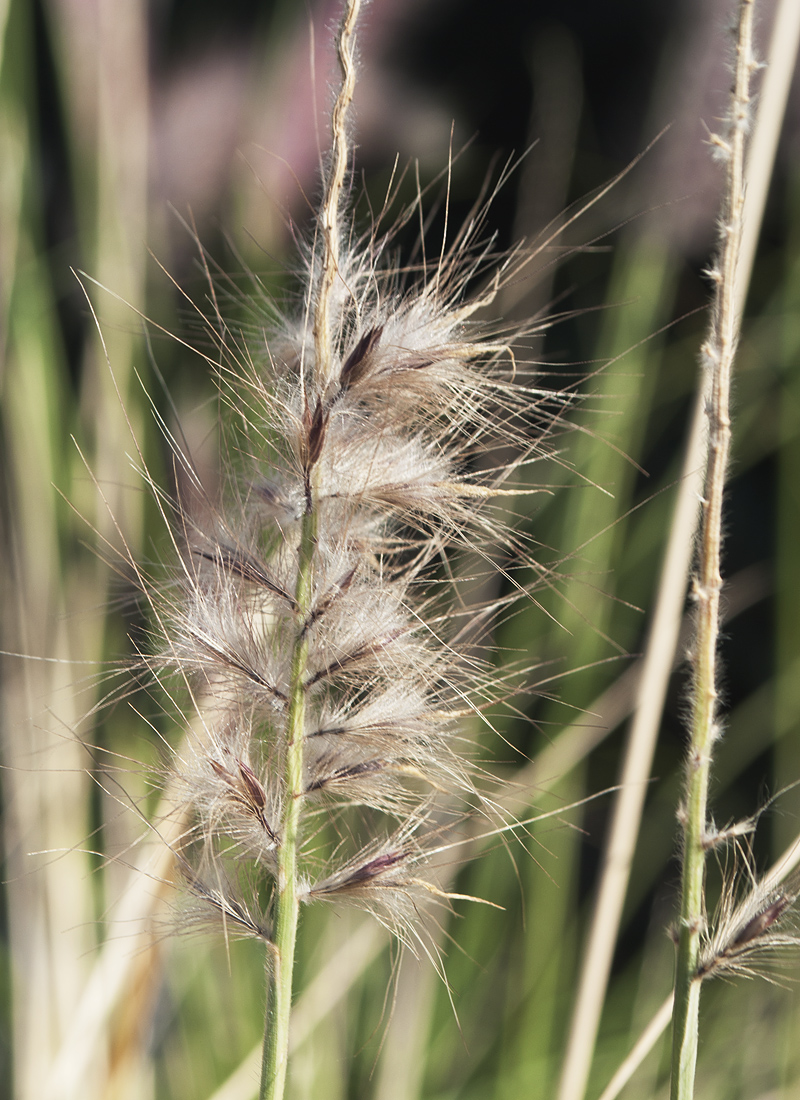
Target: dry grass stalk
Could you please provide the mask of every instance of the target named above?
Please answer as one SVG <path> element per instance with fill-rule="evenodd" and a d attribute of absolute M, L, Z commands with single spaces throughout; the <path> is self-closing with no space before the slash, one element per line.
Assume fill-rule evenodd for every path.
<path fill-rule="evenodd" d="M 726 186 L 721 224 L 719 257 L 709 273 L 715 285 L 710 331 L 701 353 L 704 371 L 709 377 L 707 392 L 708 450 L 697 573 L 691 591 L 697 607 L 696 639 L 694 644 L 691 734 L 687 764 L 687 791 L 681 814 L 683 825 L 682 896 L 675 996 L 671 1095 L 674 1100 L 690 1100 L 693 1094 L 697 1046 L 701 951 L 705 925 L 705 856 L 716 839 L 710 835 L 707 808 L 712 750 L 720 732 L 717 711 L 717 650 L 719 635 L 719 596 L 722 585 L 720 569 L 723 492 L 727 470 L 730 438 L 729 394 L 732 367 L 741 319 L 735 300 L 736 277 L 743 226 L 745 142 L 750 122 L 750 79 L 757 66 L 752 54 L 753 0 L 741 0 L 736 51 L 736 74 L 726 135 L 712 135 L 711 142 L 726 165 Z"/>

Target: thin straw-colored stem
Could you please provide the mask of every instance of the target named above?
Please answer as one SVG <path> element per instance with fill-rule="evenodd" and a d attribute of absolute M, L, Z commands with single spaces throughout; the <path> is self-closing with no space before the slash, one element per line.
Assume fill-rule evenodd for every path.
<path fill-rule="evenodd" d="M 339 32 L 338 50 L 342 76 L 342 82 L 332 115 L 332 138 L 331 159 L 324 198 L 319 217 L 319 230 L 322 236 L 322 269 L 314 315 L 314 338 L 317 368 L 321 379 L 329 379 L 331 367 L 331 338 L 329 312 L 331 294 L 336 276 L 340 249 L 340 211 L 349 151 L 347 132 L 347 113 L 351 103 L 355 86 L 356 72 L 353 40 L 360 7 L 360 0 L 349 0 Z"/>
<path fill-rule="evenodd" d="M 697 406 L 687 446 L 680 489 L 663 566 L 657 601 L 636 693 L 636 711 L 631 727 L 604 860 L 604 864 L 573 1016 L 559 1094 L 560 1100 L 579 1100 L 585 1093 L 635 846 L 669 677 L 677 644 L 702 481 L 703 418 L 701 406 Z"/>
<path fill-rule="evenodd" d="M 716 691 L 716 657 L 719 633 L 720 562 L 723 491 L 727 469 L 730 437 L 729 398 L 732 365 L 738 334 L 740 316 L 734 297 L 744 202 L 744 158 L 745 132 L 749 114 L 749 81 L 754 66 L 751 49 L 753 0 L 741 0 L 737 47 L 736 72 L 729 137 L 715 139 L 727 163 L 725 204 L 719 265 L 713 271 L 716 287 L 710 333 L 703 349 L 704 368 L 710 373 L 708 456 L 698 568 L 692 591 L 697 607 L 697 635 L 695 645 L 691 735 L 687 765 L 687 789 L 684 809 L 682 895 L 676 980 L 671 1091 L 672 1100 L 692 1100 L 697 1052 L 700 981 L 697 976 L 700 946 L 705 917 L 705 856 L 708 849 L 707 816 L 708 791 L 713 744 L 717 736 Z"/>
<path fill-rule="evenodd" d="M 598 1100 L 614 1100 L 631 1078 L 666 1029 L 672 1017 L 675 994 L 671 992 L 664 1001 L 652 1018 L 628 1056 L 619 1067 Z"/>

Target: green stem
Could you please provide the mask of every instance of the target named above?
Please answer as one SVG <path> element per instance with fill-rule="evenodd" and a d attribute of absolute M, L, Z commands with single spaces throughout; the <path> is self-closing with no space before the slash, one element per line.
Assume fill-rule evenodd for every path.
<path fill-rule="evenodd" d="M 691 748 L 685 822 L 681 916 L 675 988 L 675 1005 L 673 1021 L 673 1064 L 671 1084 L 671 1100 L 690 1100 L 693 1095 L 697 1051 L 700 988 L 701 981 L 697 978 L 701 936 L 703 930 L 707 805 L 713 722 L 713 708 L 710 704 L 710 693 L 702 688 L 713 683 L 713 668 L 707 668 L 701 659 L 695 692 L 703 699 L 704 705 L 697 699 Z"/>
<path fill-rule="evenodd" d="M 710 332 L 703 351 L 708 380 L 706 390 L 709 425 L 708 456 L 703 504 L 703 521 L 693 593 L 697 606 L 691 734 L 687 765 L 687 788 L 684 823 L 681 916 L 676 971 L 672 1061 L 671 1100 L 693 1100 L 697 1054 L 700 988 L 698 963 L 706 913 L 704 896 L 706 852 L 715 839 L 708 835 L 707 814 L 708 790 L 713 746 L 716 735 L 716 660 L 719 637 L 719 598 L 722 581 L 720 569 L 723 496 L 730 443 L 730 381 L 740 322 L 736 301 L 736 278 L 742 234 L 744 201 L 744 145 L 749 106 L 749 81 L 753 66 L 751 43 L 754 0 L 740 0 L 735 84 L 730 108 L 730 133 L 727 139 L 714 138 L 726 156 L 727 172 L 720 254 L 714 275 L 716 287 Z"/>
<path fill-rule="evenodd" d="M 677 1053 L 677 1058 L 673 1058 L 671 1085 L 671 1100 L 693 1098 L 698 1042 L 698 1029 L 700 990 L 701 982 L 695 978 L 687 981 L 686 971 L 682 967 L 676 980 L 675 1001 L 676 1010 L 673 1020 L 673 1051 Z"/>
<path fill-rule="evenodd" d="M 707 829 L 708 793 L 715 725 L 716 695 L 716 650 L 719 627 L 719 557 L 721 496 L 727 453 L 728 433 L 726 429 L 722 454 L 712 452 L 705 505 L 705 520 L 700 555 L 699 582 L 694 585 L 698 608 L 692 729 L 689 753 L 684 825 L 681 914 L 676 970 L 671 1100 L 689 1100 L 693 1097 L 698 1035 L 700 980 L 697 976 L 702 935 L 705 917 L 705 861 L 708 844 Z"/>
<path fill-rule="evenodd" d="M 267 1002 L 261 1079 L 259 1100 L 282 1100 L 286 1080 L 294 958 L 299 904 L 297 888 L 297 856 L 303 785 L 303 760 L 305 725 L 305 678 L 308 655 L 308 642 L 304 624 L 311 605 L 314 551 L 316 546 L 317 516 L 312 509 L 303 516 L 300 544 L 296 596 L 298 631 L 292 658 L 290 699 L 287 722 L 287 740 L 285 780 L 287 802 L 278 852 L 278 869 L 272 943 L 267 961 Z"/>

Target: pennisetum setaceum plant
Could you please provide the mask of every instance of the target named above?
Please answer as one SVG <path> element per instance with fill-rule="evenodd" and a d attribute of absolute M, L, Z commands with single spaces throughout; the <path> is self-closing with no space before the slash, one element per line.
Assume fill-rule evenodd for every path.
<path fill-rule="evenodd" d="M 456 895 L 438 883 L 429 865 L 459 845 L 452 831 L 468 809 L 483 813 L 495 834 L 514 829 L 476 785 L 477 771 L 459 742 L 458 723 L 504 693 L 473 647 L 482 630 L 509 602 L 508 596 L 476 607 L 453 606 L 440 566 L 461 550 L 480 563 L 486 539 L 520 556 L 523 547 L 490 503 L 518 491 L 513 475 L 543 454 L 546 406 L 555 399 L 532 389 L 504 341 L 482 334 L 472 317 L 526 261 L 510 257 L 496 270 L 477 214 L 413 277 L 399 275 L 387 259 L 388 241 L 373 231 L 357 236 L 347 210 L 351 140 L 348 114 L 356 79 L 356 31 L 361 0 L 348 0 L 336 42 L 342 78 L 331 117 L 331 142 L 298 315 L 278 317 L 257 348 L 219 318 L 217 378 L 228 421 L 226 455 L 238 457 L 220 499 L 196 518 L 176 504 L 173 527 L 181 568 L 168 592 L 139 575 L 156 624 L 158 647 L 145 661 L 170 691 L 187 690 L 199 717 L 174 755 L 172 784 L 180 791 L 180 835 L 173 845 L 177 869 L 188 891 L 229 933 L 255 936 L 266 944 L 266 1011 L 260 1089 L 261 1100 L 282 1100 L 286 1084 L 297 928 L 303 906 L 320 901 L 364 907 L 413 950 L 436 956 L 424 915 L 432 904 L 447 905 Z M 514 442 L 515 458 L 476 462 Z M 196 482 L 189 458 L 176 445 L 175 462 Z"/>
<path fill-rule="evenodd" d="M 736 510 L 719 520 L 729 434 L 725 373 L 740 342 L 733 478 L 774 457 L 784 464 L 784 633 L 796 635 L 796 401 L 770 413 L 771 367 L 795 375 L 800 275 L 785 244 L 786 290 L 766 297 L 774 262 L 756 289 L 766 319 L 739 332 L 759 175 L 773 172 L 759 136 L 786 103 L 754 75 L 750 0 L 742 0 L 733 104 L 713 145 L 727 179 L 697 425 L 681 473 L 657 438 L 694 385 L 691 367 L 700 338 L 673 339 L 670 318 L 707 300 L 707 285 L 693 289 L 662 229 L 642 245 L 631 225 L 616 246 L 604 320 L 564 354 L 584 376 L 568 394 L 602 393 L 600 416 L 575 400 L 577 426 L 543 476 L 530 467 L 554 453 L 565 399 L 546 361 L 563 337 L 544 348 L 546 391 L 525 360 L 541 357 L 537 323 L 484 323 L 508 312 L 536 247 L 546 269 L 559 224 L 534 234 L 597 177 L 579 174 L 559 191 L 594 113 L 591 69 L 613 70 L 609 57 L 581 68 L 579 30 L 548 27 L 532 13 L 530 137 L 542 139 L 505 192 L 553 147 L 550 199 L 513 230 L 534 243 L 498 257 L 479 203 L 464 224 L 452 214 L 449 170 L 437 223 L 424 185 L 410 198 L 396 174 L 361 229 L 352 100 L 364 13 L 350 0 L 337 36 L 324 3 L 311 6 L 317 34 L 337 37 L 336 106 L 317 143 L 328 149 L 292 292 L 235 291 L 197 249 L 206 292 L 193 349 L 214 374 L 220 406 L 218 473 L 196 460 L 189 400 L 160 422 L 175 475 L 170 492 L 147 427 L 147 370 L 126 302 L 100 308 L 94 359 L 61 378 L 41 324 L 44 282 L 29 279 L 36 172 L 18 175 L 27 87 L 51 41 L 66 113 L 85 157 L 95 119 L 97 165 L 76 156 L 83 268 L 139 310 L 162 317 L 137 281 L 120 277 L 118 264 L 146 239 L 163 255 L 156 219 L 145 224 L 146 159 L 132 152 L 146 130 L 152 76 L 153 6 L 0 0 L 0 25 L 10 11 L 0 85 L 0 323 L 10 316 L 0 392 L 9 496 L 2 646 L 14 653 L 46 652 L 47 661 L 18 663 L 4 682 L 3 813 L 9 954 L 15 969 L 13 1087 L 16 1100 L 200 1099 L 366 1095 L 382 1100 L 556 1095 L 562 1100 L 616 1096 L 674 1019 L 673 1096 L 691 1097 L 699 1044 L 701 1093 L 716 1098 L 744 1064 L 737 1094 L 761 1096 L 786 1072 L 786 1096 L 798 1085 L 797 1060 L 768 1045 L 777 991 L 751 982 L 714 989 L 709 977 L 759 974 L 765 956 L 793 945 L 797 849 L 764 877 L 755 873 L 752 805 L 713 826 L 708 788 L 721 808 L 743 762 L 773 747 L 777 789 L 797 778 L 789 737 L 762 736 L 770 706 L 763 693 L 739 716 L 715 666 L 719 613 L 740 613 L 739 577 L 720 590 L 720 530 L 735 545 Z M 97 630 L 78 658 L 80 608 L 113 602 L 106 561 L 73 559 L 58 493 L 88 520 L 141 605 L 139 679 L 119 691 L 133 706 L 102 707 L 68 682 L 106 668 L 121 646 Z M 680 779 L 669 774 L 678 720 L 661 722 L 701 498 L 703 518 L 693 603 L 691 741 Z M 454 872 L 475 837 L 500 850 L 548 787 L 562 807 L 615 785 L 575 830 L 558 826 L 545 839 L 541 869 L 514 844 Z M 552 676 L 582 666 L 556 693 L 576 710 L 571 722 L 531 685 L 531 667 L 565 657 Z M 659 558 L 671 492 L 680 499 L 669 542 L 682 550 L 657 598 L 644 574 Z M 149 736 L 141 774 L 117 779 L 113 762 L 135 756 L 143 711 L 160 737 L 167 766 L 159 768 Z M 591 920 L 584 912 L 600 814 L 615 806 Z M 684 898 L 673 951 L 658 893 L 678 894 L 668 860 L 680 849 Z M 623 217 L 647 207 L 659 225 L 684 208 L 654 189 L 622 201 Z M 666 1095 L 670 1056 L 665 1047 L 640 1070 L 641 1095 Z M 171 533 L 151 555 L 144 519 L 142 479 Z M 118 468 L 126 416 L 136 445 L 136 492 L 124 493 Z M 733 1052 L 739 1022 L 719 1024 L 721 996 L 732 999 L 759 1036 Z M 795 665 L 773 683 L 788 727 L 796 720 Z M 650 641 L 609 607 L 657 606 Z M 273 72 L 296 40 L 277 22 L 264 35 Z M 685 52 L 700 41 L 709 5 L 685 5 Z M 421 235 L 417 252 L 398 262 L 391 221 Z M 629 748 L 616 779 L 613 731 L 634 713 Z M 531 521 L 523 494 L 542 481 L 557 487 Z M 262 92 L 254 113 L 282 115 L 293 95 Z M 797 0 L 781 0 L 775 38 L 788 43 Z M 100 90 L 96 120 L 87 106 L 89 40 Z M 201 942 L 160 935 L 169 908 L 168 930 L 213 926 Z M 477 728 L 510 741 L 492 764 Z M 682 154 L 671 198 L 695 187 Z M 528 311 L 563 300 L 560 275 Z M 692 89 L 694 119 L 722 114 Z M 642 662 L 583 643 L 602 635 Z M 26 47 L 25 20 L 33 9 L 46 17 Z M 372 0 L 369 20 L 406 6 Z M 673 846 L 671 825 L 678 800 L 684 840 Z M 383 962 L 390 932 L 408 948 Z M 242 220 L 262 240 L 255 201 Z M 657 473 L 635 487 L 632 462 Z M 507 912 L 471 903 L 466 894 L 506 904 Z M 518 216 L 537 190 L 519 186 Z M 636 930 L 646 900 L 653 933 Z M 718 22 L 705 54 L 721 53 Z M 769 49 L 767 80 L 784 65 Z M 510 716 L 522 684 L 525 716 Z M 553 567 L 536 574 L 532 548 Z M 314 82 L 301 50 L 302 87 Z M 491 26 L 501 40 L 506 3 Z M 596 616 L 588 592 L 606 592 Z M 153 358 L 170 371 L 167 344 Z M 0 1041 L 0 1075 L 12 1076 Z"/>
<path fill-rule="evenodd" d="M 507 684 L 476 656 L 475 642 L 523 591 L 507 564 L 512 595 L 475 606 L 458 604 L 458 582 L 442 580 L 460 554 L 488 564 L 499 546 L 525 563 L 524 540 L 505 526 L 495 500 L 520 491 L 514 475 L 543 455 L 555 396 L 534 389 L 505 340 L 479 326 L 474 318 L 529 261 L 523 253 L 494 260 L 478 214 L 414 272 L 397 272 L 390 256 L 391 234 L 356 231 L 348 206 L 352 147 L 349 113 L 356 80 L 356 37 L 361 1 L 347 0 L 337 39 L 340 76 L 312 241 L 305 250 L 301 309 L 275 314 L 256 344 L 218 313 L 211 324 L 229 470 L 217 500 L 207 499 L 188 455 L 175 444 L 175 461 L 203 506 L 170 505 L 180 570 L 167 591 L 138 574 L 152 609 L 157 644 L 145 661 L 170 694 L 188 695 L 195 716 L 171 763 L 170 791 L 177 795 L 171 850 L 178 876 L 191 898 L 229 934 L 252 936 L 265 943 L 265 1019 L 259 1100 L 282 1100 L 286 1089 L 298 924 L 303 908 L 317 901 L 366 909 L 407 947 L 440 965 L 427 913 L 457 898 L 440 872 L 462 843 L 455 830 L 471 812 L 484 816 L 486 835 L 513 832 L 495 800 L 485 794 L 458 726 L 507 692 Z M 756 880 L 740 847 L 750 823 L 715 832 L 707 810 L 712 745 L 718 736 L 715 659 L 719 630 L 721 503 L 728 459 L 730 373 L 737 337 L 735 278 L 742 232 L 744 154 L 750 107 L 752 0 L 742 0 L 728 133 L 712 142 L 727 168 L 719 257 L 709 273 L 716 292 L 703 360 L 709 428 L 697 573 L 691 589 L 697 612 L 686 794 L 681 810 L 683 871 L 673 1014 L 672 1098 L 693 1097 L 700 986 L 711 975 L 751 970 L 754 956 L 794 940 L 781 926 L 796 896 L 780 878 Z M 704 862 L 709 850 L 729 844 L 737 853 L 717 918 L 708 922 Z M 569 1051 L 562 1080 L 563 1096 L 571 1096 Z M 417 216 L 422 196 L 400 220 Z"/>

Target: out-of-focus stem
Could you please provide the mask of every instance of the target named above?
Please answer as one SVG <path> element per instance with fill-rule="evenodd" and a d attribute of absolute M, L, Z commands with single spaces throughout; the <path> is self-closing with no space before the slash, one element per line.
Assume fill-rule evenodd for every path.
<path fill-rule="evenodd" d="M 712 273 L 716 286 L 709 336 L 703 348 L 704 369 L 710 373 L 708 408 L 708 451 L 698 568 L 692 589 L 697 608 L 691 735 L 687 765 L 687 787 L 683 818 L 684 825 L 681 915 L 675 989 L 671 1094 L 672 1100 L 689 1100 L 693 1096 L 697 1047 L 700 980 L 697 975 L 699 952 L 705 916 L 704 896 L 708 788 L 713 745 L 716 735 L 716 660 L 719 630 L 720 557 L 722 502 L 730 440 L 729 396 L 731 371 L 739 327 L 739 314 L 735 301 L 735 278 L 742 231 L 745 132 L 749 116 L 749 81 L 753 66 L 751 47 L 753 0 L 741 0 L 737 46 L 736 77 L 731 106 L 730 132 L 727 139 L 715 139 L 725 157 L 727 167 L 720 261 Z"/>

